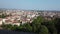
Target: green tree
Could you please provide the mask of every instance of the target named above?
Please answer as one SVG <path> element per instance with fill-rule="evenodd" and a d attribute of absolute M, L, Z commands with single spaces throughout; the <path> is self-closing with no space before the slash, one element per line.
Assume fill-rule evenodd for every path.
<path fill-rule="evenodd" d="M 32 24 L 33 32 L 40 32 L 38 31 L 41 25 L 41 23 L 45 20 L 40 16 L 37 17 L 37 18 L 33 20 Z"/>
<path fill-rule="evenodd" d="M 51 34 L 57 34 L 57 30 L 55 26 L 55 22 L 54 24 L 53 20 L 45 22 L 43 22 L 42 25 L 45 25 L 48 29 Z"/>
<path fill-rule="evenodd" d="M 17 25 L 13 25 L 11 28 L 11 30 L 13 30 L 17 31 L 18 26 Z"/>
<path fill-rule="evenodd" d="M 57 30 L 57 34 L 59 34 L 60 32 L 60 18 L 55 18 L 53 21 Z"/>
<path fill-rule="evenodd" d="M 27 23 L 23 26 L 25 26 L 26 30 L 27 31 L 31 32 L 32 30 L 32 28 L 29 23 Z"/>
<path fill-rule="evenodd" d="M 39 34 L 49 34 L 48 28 L 46 26 L 42 25 L 41 26 Z"/>

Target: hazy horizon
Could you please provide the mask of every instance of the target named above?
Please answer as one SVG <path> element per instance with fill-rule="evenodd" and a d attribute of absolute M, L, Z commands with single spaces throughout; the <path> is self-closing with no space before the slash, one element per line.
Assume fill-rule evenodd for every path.
<path fill-rule="evenodd" d="M 0 8 L 11 9 L 17 9 L 30 10 L 59 10 L 60 12 L 60 0 L 0 0 Z"/>

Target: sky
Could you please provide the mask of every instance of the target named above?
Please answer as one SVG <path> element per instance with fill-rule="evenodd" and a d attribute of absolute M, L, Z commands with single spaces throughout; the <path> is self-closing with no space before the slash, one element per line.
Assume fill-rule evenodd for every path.
<path fill-rule="evenodd" d="M 13 9 L 18 9 L 31 10 L 60 10 L 60 0 L 0 0 L 0 8 Z"/>

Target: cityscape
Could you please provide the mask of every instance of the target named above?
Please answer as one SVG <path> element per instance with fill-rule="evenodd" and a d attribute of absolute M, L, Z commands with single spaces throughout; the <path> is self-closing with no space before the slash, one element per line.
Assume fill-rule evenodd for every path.
<path fill-rule="evenodd" d="M 60 0 L 0 0 L 0 34 L 60 34 Z"/>
<path fill-rule="evenodd" d="M 52 11 L 54 12 L 48 11 L 41 11 L 43 12 L 37 11 L 25 10 L 0 10 L 0 17 L 1 17 L 0 20 L 0 25 L 4 24 L 2 23 L 7 24 L 18 25 L 19 27 L 20 23 L 24 24 L 25 23 L 32 23 L 33 19 L 35 19 L 39 16 L 41 16 L 48 20 L 52 20 L 53 17 L 53 19 L 58 17 L 59 19 L 60 17 L 60 12 L 58 11 Z M 3 17 L 4 14 L 6 17 Z M 3 11 L 3 12 L 2 13 L 2 11 Z M 1 16 L 1 15 L 2 15 L 3 16 Z"/>
<path fill-rule="evenodd" d="M 13 10 L 13 9 L 5 9 L 3 10 L 3 9 L 0 9 L 0 29 L 14 30 L 15 31 L 17 29 L 17 32 L 19 30 L 20 31 L 20 29 L 24 32 L 25 28 L 23 26 L 25 26 L 26 28 L 30 28 L 27 31 L 31 32 L 31 30 L 29 30 L 32 27 L 32 30 L 34 27 L 30 25 L 30 26 L 28 24 L 32 24 L 32 25 L 35 24 L 35 27 L 37 25 L 37 28 L 39 28 L 38 25 L 40 26 L 39 22 L 42 24 L 43 21 L 43 24 L 45 24 L 46 25 L 46 23 L 48 24 L 50 21 L 55 22 L 53 20 L 55 20 L 57 18 L 60 19 L 60 11 L 48 11 L 48 10 L 42 11 L 42 10 L 17 10 L 17 9 L 15 9 Z M 33 32 L 36 32 L 33 30 Z M 44 23 L 45 21 L 46 23 Z M 23 31 L 22 29 L 24 29 Z M 35 21 L 37 21 L 35 22 Z M 26 25 L 28 25 L 26 26 Z M 19 29 L 19 28 L 21 28 Z M 39 20 L 39 21 L 38 20 Z M 57 21 L 56 21 L 57 22 Z M 48 23 L 47 23 L 48 22 Z M 36 24 L 35 24 L 36 23 Z M 53 24 L 53 23 L 52 23 Z M 21 27 L 22 27 L 22 28 Z M 33 33 L 32 33 L 33 34 Z M 44 34 L 44 33 L 43 34 Z"/>

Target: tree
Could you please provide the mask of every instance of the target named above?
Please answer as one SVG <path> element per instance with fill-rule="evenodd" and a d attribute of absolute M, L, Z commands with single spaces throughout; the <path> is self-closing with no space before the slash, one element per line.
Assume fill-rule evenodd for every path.
<path fill-rule="evenodd" d="M 4 29 L 12 30 L 11 29 L 12 25 L 10 24 L 5 24 L 3 23 L 1 27 Z"/>
<path fill-rule="evenodd" d="M 55 18 L 53 21 L 58 32 L 58 34 L 60 33 L 60 18 Z"/>
<path fill-rule="evenodd" d="M 39 34 L 49 34 L 48 28 L 46 26 L 42 25 L 41 26 Z"/>
<path fill-rule="evenodd" d="M 37 18 L 33 20 L 32 25 L 33 30 L 32 28 L 33 32 L 39 32 L 39 27 L 40 29 L 41 23 L 45 20 L 40 16 L 37 17 Z"/>
<path fill-rule="evenodd" d="M 29 23 L 27 23 L 23 26 L 25 26 L 26 30 L 27 31 L 31 32 L 32 30 L 32 28 Z"/>
<path fill-rule="evenodd" d="M 11 30 L 18 31 L 18 27 L 19 26 L 16 25 L 12 26 Z"/>
<path fill-rule="evenodd" d="M 42 25 L 45 25 L 48 29 L 51 34 L 55 34 L 53 33 L 57 34 L 57 30 L 55 26 L 55 22 L 54 24 L 53 20 L 45 22 L 43 22 Z"/>

